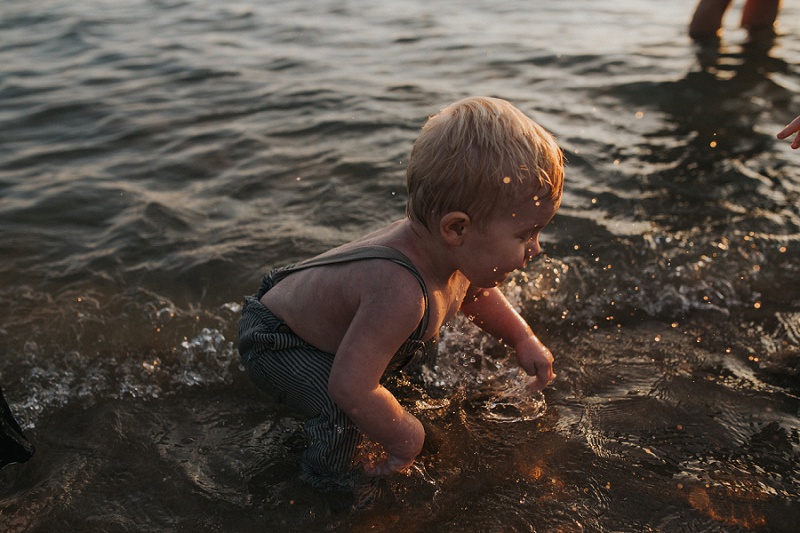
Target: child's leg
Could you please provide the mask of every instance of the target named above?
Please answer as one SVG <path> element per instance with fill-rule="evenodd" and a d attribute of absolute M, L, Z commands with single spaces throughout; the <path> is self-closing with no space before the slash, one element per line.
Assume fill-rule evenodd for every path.
<path fill-rule="evenodd" d="M 329 404 L 320 411 L 319 415 L 306 421 L 305 427 L 308 440 L 308 447 L 302 459 L 303 479 L 311 484 L 320 488 L 353 488 L 357 472 L 353 461 L 363 437 L 351 420 L 340 410 L 326 394 Z"/>
<path fill-rule="evenodd" d="M 258 386 L 281 401 L 301 411 L 307 418 L 306 429 L 309 446 L 303 457 L 304 479 L 321 488 L 350 485 L 353 471 L 353 459 L 361 440 L 361 434 L 352 422 L 336 405 L 327 393 L 327 385 L 333 360 L 333 356 L 309 345 L 290 331 L 267 309 L 257 302 L 248 300 L 240 322 L 239 339 L 242 363 L 247 373 Z"/>
<path fill-rule="evenodd" d="M 303 456 L 302 464 L 304 480 L 319 488 L 329 488 L 339 486 L 349 486 L 354 467 L 353 461 L 362 437 L 360 432 L 349 418 L 340 410 L 327 393 L 327 383 L 332 362 L 332 355 L 311 348 L 294 348 L 274 352 L 265 357 L 252 358 L 246 372 L 260 387 L 287 404 L 301 411 L 307 418 L 305 425 L 308 447 Z"/>

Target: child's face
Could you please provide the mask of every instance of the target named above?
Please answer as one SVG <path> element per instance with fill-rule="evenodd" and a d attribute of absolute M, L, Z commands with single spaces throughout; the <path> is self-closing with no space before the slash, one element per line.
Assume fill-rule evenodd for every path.
<path fill-rule="evenodd" d="M 504 281 L 511 272 L 525 267 L 526 263 L 540 253 L 539 234 L 554 216 L 560 204 L 560 200 L 534 198 L 512 210 L 496 215 L 484 226 L 480 228 L 473 226 L 469 238 L 465 240 L 469 257 L 468 262 L 461 270 L 470 282 L 477 286 L 487 288 L 496 286 Z"/>

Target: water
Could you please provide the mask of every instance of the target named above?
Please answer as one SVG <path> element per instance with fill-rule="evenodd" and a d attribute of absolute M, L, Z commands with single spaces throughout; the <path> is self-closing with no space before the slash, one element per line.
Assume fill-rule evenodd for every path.
<path fill-rule="evenodd" d="M 800 156 L 773 135 L 800 112 L 800 8 L 786 1 L 774 45 L 755 47 L 735 25 L 741 6 L 732 7 L 720 47 L 696 48 L 685 35 L 694 2 L 488 1 L 303 2 L 115 1 L 5 0 L 0 6 L 0 373 L 4 393 L 37 452 L 31 461 L 0 472 L 0 526 L 5 531 L 393 531 L 680 532 L 795 531 L 800 518 L 800 284 Z M 558 379 L 543 395 L 527 395 L 507 351 L 461 320 L 444 329 L 439 364 L 396 386 L 399 395 L 427 426 L 431 440 L 414 469 L 385 483 L 377 500 L 354 512 L 347 497 L 314 493 L 295 478 L 304 438 L 297 415 L 262 395 L 239 371 L 234 346 L 238 306 L 267 269 L 316 254 L 403 216 L 405 159 L 424 118 L 457 99 L 475 93 L 510 99 L 556 135 L 569 160 L 564 205 L 544 237 L 544 254 L 509 283 L 505 290 L 556 355 Z"/>

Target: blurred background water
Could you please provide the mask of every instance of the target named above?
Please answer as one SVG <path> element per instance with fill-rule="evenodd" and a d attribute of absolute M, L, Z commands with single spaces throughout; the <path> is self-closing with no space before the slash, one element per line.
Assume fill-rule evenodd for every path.
<path fill-rule="evenodd" d="M 9 531 L 479 531 L 594 532 L 795 531 L 800 520 L 800 207 L 800 155 L 773 135 L 800 112 L 800 6 L 785 1 L 775 42 L 751 42 L 737 24 L 742 2 L 734 2 L 719 45 L 698 47 L 685 36 L 694 1 L 437 0 L 274 2 L 186 0 L 2 1 L 0 17 L 0 382 L 12 409 L 38 451 L 32 460 L 0 471 L 0 530 Z M 507 98 L 555 134 L 569 159 L 564 204 L 543 238 L 544 254 L 509 283 L 505 290 L 556 355 L 558 379 L 541 397 L 526 397 L 508 352 L 460 319 L 443 331 L 438 363 L 413 380 L 395 383 L 400 398 L 427 424 L 433 442 L 411 473 L 386 480 L 375 503 L 354 512 L 340 495 L 316 493 L 297 481 L 297 461 L 303 449 L 302 420 L 258 391 L 240 372 L 234 345 L 241 296 L 254 292 L 264 271 L 321 252 L 404 216 L 404 163 L 425 118 L 456 99 L 477 93 Z"/>

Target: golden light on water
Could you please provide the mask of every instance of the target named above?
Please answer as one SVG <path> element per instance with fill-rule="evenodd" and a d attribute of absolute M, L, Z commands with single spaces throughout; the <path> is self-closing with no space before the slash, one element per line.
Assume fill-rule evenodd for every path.
<path fill-rule="evenodd" d="M 529 470 L 525 473 L 525 477 L 530 480 L 537 481 L 541 479 L 543 475 L 543 470 L 539 465 L 534 465 L 529 468 Z"/>
<path fill-rule="evenodd" d="M 740 480 L 733 486 L 710 487 L 709 485 L 701 485 L 690 488 L 687 495 L 687 500 L 692 507 L 713 519 L 730 526 L 739 526 L 748 529 L 763 527 L 766 523 L 765 516 L 756 509 L 754 503 L 762 501 L 766 499 L 765 495 L 759 491 L 757 487 L 750 487 Z M 683 485 L 679 485 L 680 490 Z"/>

